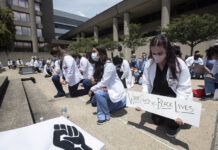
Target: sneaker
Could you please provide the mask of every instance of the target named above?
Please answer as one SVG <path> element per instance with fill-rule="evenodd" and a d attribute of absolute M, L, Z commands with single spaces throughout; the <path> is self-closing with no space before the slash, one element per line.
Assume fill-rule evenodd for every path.
<path fill-rule="evenodd" d="M 173 129 L 168 129 L 166 134 L 169 138 L 170 136 L 171 138 L 176 137 L 177 133 L 179 132 L 180 128 L 179 128 L 172 130 Z"/>
<path fill-rule="evenodd" d="M 55 95 L 54 98 L 64 97 L 66 95 Z"/>
<path fill-rule="evenodd" d="M 99 125 L 101 125 L 105 123 L 107 121 L 105 120 L 98 120 L 97 123 Z"/>
<path fill-rule="evenodd" d="M 202 100 L 214 99 L 213 98 L 213 94 L 208 94 L 203 97 L 202 96 Z"/>
<path fill-rule="evenodd" d="M 86 103 L 87 105 L 91 103 L 91 100 L 88 100 Z"/>

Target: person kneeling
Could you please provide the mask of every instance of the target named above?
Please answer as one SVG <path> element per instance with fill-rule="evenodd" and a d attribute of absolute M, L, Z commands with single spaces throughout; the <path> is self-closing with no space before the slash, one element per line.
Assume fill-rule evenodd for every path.
<path fill-rule="evenodd" d="M 102 46 L 101 45 L 92 50 L 92 59 L 96 62 L 95 67 L 94 77 L 97 82 L 98 80 L 97 84 L 92 87 L 89 92 L 89 96 L 91 97 L 93 92 L 95 94 L 92 99 L 92 101 L 96 101 L 97 107 L 97 115 L 98 119 L 97 124 L 102 124 L 110 120 L 110 112 L 112 112 L 122 108 L 125 107 L 126 103 L 126 95 L 124 87 L 116 72 L 116 68 L 111 61 L 110 62 L 107 56 L 106 49 Z"/>
<path fill-rule="evenodd" d="M 46 63 L 46 65 L 44 67 L 44 71 L 43 72 L 45 77 L 51 77 L 52 75 L 53 69 L 50 64 L 51 63 Z"/>

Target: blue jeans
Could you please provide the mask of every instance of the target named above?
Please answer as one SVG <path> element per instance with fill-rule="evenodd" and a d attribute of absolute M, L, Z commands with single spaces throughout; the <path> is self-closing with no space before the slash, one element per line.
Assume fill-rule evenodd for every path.
<path fill-rule="evenodd" d="M 58 96 L 62 96 L 66 94 L 65 93 L 62 86 L 60 82 L 60 77 L 58 75 L 54 75 L 52 78 L 52 80 L 58 92 L 57 94 Z"/>
<path fill-rule="evenodd" d="M 207 77 L 204 78 L 205 86 L 205 94 L 214 94 L 215 88 L 215 83 L 217 83 L 218 81 L 218 74 L 215 74 L 214 79 L 211 79 Z"/>
<path fill-rule="evenodd" d="M 58 92 L 57 94 L 58 96 L 62 96 L 66 94 L 65 93 L 62 86 L 60 82 L 60 77 L 58 75 L 54 75 L 52 78 L 52 80 Z M 73 97 L 77 96 L 77 91 L 79 83 L 75 84 L 77 85 L 72 86 L 68 86 L 70 96 Z"/>
<path fill-rule="evenodd" d="M 134 73 L 134 75 L 136 83 L 138 83 L 139 79 L 141 75 L 139 72 L 135 72 L 137 73 Z"/>
<path fill-rule="evenodd" d="M 82 83 L 84 87 L 84 93 L 87 94 L 88 94 L 89 91 L 92 86 L 91 80 L 89 79 L 84 79 Z"/>
<path fill-rule="evenodd" d="M 97 90 L 93 98 L 94 99 L 96 100 L 97 104 L 97 114 L 98 120 L 102 120 L 109 119 L 110 117 L 110 112 L 112 112 L 124 107 L 125 107 L 126 103 L 126 98 L 125 98 L 120 101 L 116 103 L 114 103 L 110 100 L 108 92 L 105 92 L 101 90 Z"/>
<path fill-rule="evenodd" d="M 195 77 L 194 76 L 194 74 L 196 79 L 200 79 L 200 75 L 202 74 L 198 73 L 194 73 L 194 71 L 191 67 L 190 70 L 191 78 Z"/>

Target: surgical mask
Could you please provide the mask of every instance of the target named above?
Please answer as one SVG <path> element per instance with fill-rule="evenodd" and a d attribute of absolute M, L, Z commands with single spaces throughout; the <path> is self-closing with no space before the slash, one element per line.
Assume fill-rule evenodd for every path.
<path fill-rule="evenodd" d="M 93 61 L 98 62 L 99 60 L 99 56 L 97 56 L 97 53 L 92 53 L 91 57 Z"/>
<path fill-rule="evenodd" d="M 153 55 L 154 60 L 156 63 L 160 63 L 163 62 L 166 57 L 166 54 L 161 54 L 163 55 Z"/>

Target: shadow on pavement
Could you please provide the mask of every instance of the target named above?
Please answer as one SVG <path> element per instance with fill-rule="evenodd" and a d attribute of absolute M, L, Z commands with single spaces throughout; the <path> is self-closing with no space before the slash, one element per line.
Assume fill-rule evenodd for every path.
<path fill-rule="evenodd" d="M 163 124 L 163 126 L 157 126 L 156 130 L 149 128 L 143 125 L 146 123 L 154 124 L 153 123 L 151 119 L 151 113 L 146 112 L 141 115 L 141 120 L 139 124 L 131 121 L 128 121 L 128 125 L 131 125 L 139 129 L 145 130 L 145 131 L 155 135 L 161 138 L 166 140 L 175 145 L 178 145 L 188 150 L 189 150 L 189 148 L 188 144 L 178 139 L 174 138 L 173 138 L 166 136 L 166 128 Z M 180 128 L 183 129 L 190 129 L 191 127 L 190 125 L 186 125 L 185 123 L 185 125 Z"/>

